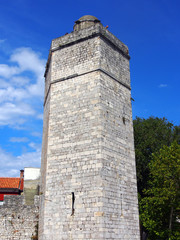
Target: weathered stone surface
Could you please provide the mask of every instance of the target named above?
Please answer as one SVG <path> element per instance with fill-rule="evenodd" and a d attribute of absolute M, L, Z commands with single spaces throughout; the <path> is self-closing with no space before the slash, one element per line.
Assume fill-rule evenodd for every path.
<path fill-rule="evenodd" d="M 93 26 L 98 23 L 100 23 L 100 21 L 95 17 L 90 15 L 86 15 L 82 17 L 76 21 L 74 27 L 74 31 L 78 31 L 89 27 L 92 26 Z"/>
<path fill-rule="evenodd" d="M 25 201 L 24 196 L 13 196 L 7 195 L 4 199 L 4 203 L 0 208 L 0 239 L 3 240 L 28 240 L 37 239 L 38 224 L 39 214 L 39 199 L 37 195 L 35 198 L 35 204 L 30 206 L 25 205 Z"/>
<path fill-rule="evenodd" d="M 84 239 L 110 239 L 133 240 L 139 239 L 139 225 L 136 181 L 131 102 L 128 48 L 119 40 L 100 24 L 96 22 L 93 26 L 76 31 L 52 41 L 45 77 L 46 76 L 43 141 L 41 177 L 41 201 L 39 239 L 44 240 L 71 239 L 75 240 Z"/>

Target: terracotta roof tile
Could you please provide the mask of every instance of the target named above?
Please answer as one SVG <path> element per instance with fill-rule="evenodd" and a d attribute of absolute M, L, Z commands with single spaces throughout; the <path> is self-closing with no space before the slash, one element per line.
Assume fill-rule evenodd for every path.
<path fill-rule="evenodd" d="M 5 178 L 0 178 L 0 188 L 19 188 L 20 178 L 7 178 L 3 177 Z M 23 190 L 24 180 L 25 179 L 21 179 L 21 184 L 20 189 Z"/>

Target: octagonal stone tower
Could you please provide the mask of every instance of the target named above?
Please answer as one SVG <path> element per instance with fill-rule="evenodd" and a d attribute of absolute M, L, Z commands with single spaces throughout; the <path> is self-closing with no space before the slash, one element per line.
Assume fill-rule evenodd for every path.
<path fill-rule="evenodd" d="M 124 44 L 105 28 L 97 18 L 89 15 L 81 18 L 75 22 L 73 32 L 53 40 L 51 46 L 45 74 L 44 126 L 43 131 L 42 165 L 41 170 L 41 201 L 39 231 L 39 240 L 75 240 L 84 239 L 100 240 L 104 239 L 139 240 L 139 224 L 135 164 L 130 85 L 129 60 L 128 48 Z"/>

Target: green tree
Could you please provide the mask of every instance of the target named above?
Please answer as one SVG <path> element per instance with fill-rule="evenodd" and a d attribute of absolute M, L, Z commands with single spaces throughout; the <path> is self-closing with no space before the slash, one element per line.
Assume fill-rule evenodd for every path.
<path fill-rule="evenodd" d="M 180 145 L 177 144 L 177 142 L 173 142 L 170 147 L 164 146 L 157 152 L 152 154 L 152 158 L 149 164 L 150 177 L 148 183 L 149 187 L 144 191 L 145 197 L 141 200 L 140 205 L 140 214 L 141 222 L 148 231 L 148 240 L 180 240 L 180 193 L 179 189 L 180 185 Z"/>
<path fill-rule="evenodd" d="M 156 152 L 157 151 L 164 145 L 170 146 L 171 143 L 175 140 L 177 140 L 177 142 L 180 142 L 180 126 L 175 126 L 164 118 L 160 118 L 150 117 L 147 119 L 136 117 L 137 118 L 133 121 L 134 127 L 134 133 L 136 162 L 137 176 L 138 192 L 142 198 L 143 196 L 143 190 L 148 187 L 147 186 L 148 179 L 149 175 L 149 165 L 148 165 L 151 160 L 152 153 Z"/>
<path fill-rule="evenodd" d="M 133 121 L 134 125 L 134 129 L 135 151 L 136 159 L 137 179 L 138 191 L 139 201 L 140 205 L 144 197 L 144 189 L 148 189 L 149 169 L 149 164 L 152 158 L 152 154 L 158 151 L 165 145 L 169 146 L 175 139 L 180 144 L 180 126 L 175 126 L 164 118 L 150 117 L 147 119 L 136 117 L 137 118 Z M 141 238 L 144 233 L 146 236 L 147 229 L 141 224 Z M 141 218 L 141 211 L 140 213 L 140 220 Z"/>

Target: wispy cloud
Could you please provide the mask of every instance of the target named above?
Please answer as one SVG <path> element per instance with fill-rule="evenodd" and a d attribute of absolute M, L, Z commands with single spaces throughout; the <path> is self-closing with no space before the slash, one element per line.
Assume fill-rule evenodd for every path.
<path fill-rule="evenodd" d="M 19 171 L 20 169 L 24 169 L 24 167 L 29 167 L 31 166 L 36 167 L 40 167 L 41 149 L 39 148 L 32 152 L 28 152 L 18 156 L 13 156 L 12 154 L 5 152 L 1 147 L 0 149 L 0 166 L 1 164 L 0 175 L 2 177 L 16 177 L 19 175 Z"/>
<path fill-rule="evenodd" d="M 35 115 L 35 110 L 30 105 L 22 103 L 17 103 L 7 102 L 1 105 L 0 103 L 0 125 L 8 125 L 12 127 L 14 126 L 15 127 L 21 125 L 25 122 L 27 121 L 27 117 Z"/>
<path fill-rule="evenodd" d="M 11 142 L 21 143 L 24 142 L 28 142 L 28 138 L 24 137 L 12 137 L 8 140 Z"/>
<path fill-rule="evenodd" d="M 40 114 L 36 117 L 39 119 L 43 120 L 43 114 Z"/>
<path fill-rule="evenodd" d="M 29 85 L 30 79 L 28 77 L 22 76 L 24 77 L 19 76 L 15 76 L 13 77 L 12 77 L 11 81 L 13 85 L 18 85 L 19 87 L 23 87 L 27 85 L 28 83 Z"/>
<path fill-rule="evenodd" d="M 42 136 L 43 135 L 39 132 L 31 132 L 31 135 L 35 137 L 41 138 Z"/>
<path fill-rule="evenodd" d="M 31 148 L 36 150 L 37 152 L 41 147 L 41 145 L 33 142 L 31 142 L 27 145 L 29 145 L 30 148 L 31 146 Z"/>
<path fill-rule="evenodd" d="M 164 88 L 168 86 L 167 84 L 161 84 L 157 87 L 162 88 Z"/>
<path fill-rule="evenodd" d="M 20 69 L 18 67 L 14 66 L 9 66 L 5 64 L 0 64 L 0 76 L 7 78 L 13 77 L 12 76 L 20 73 Z"/>
<path fill-rule="evenodd" d="M 0 44 L 5 42 L 7 40 L 5 39 L 0 39 Z"/>

